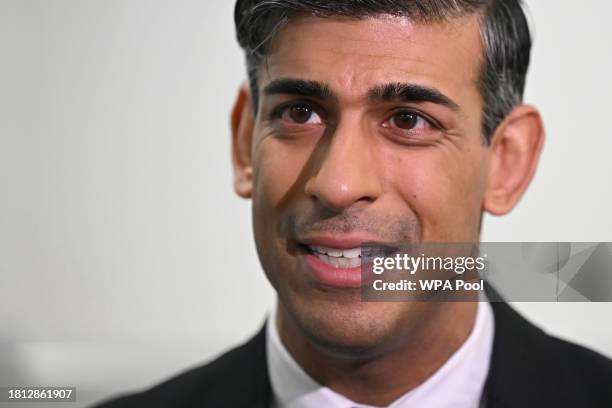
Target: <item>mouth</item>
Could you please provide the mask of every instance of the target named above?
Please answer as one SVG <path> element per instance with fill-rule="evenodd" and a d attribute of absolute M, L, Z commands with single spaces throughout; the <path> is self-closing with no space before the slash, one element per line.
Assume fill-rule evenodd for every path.
<path fill-rule="evenodd" d="M 320 285 L 341 288 L 360 288 L 368 279 L 368 268 L 364 267 L 370 262 L 368 256 L 362 257 L 363 245 L 375 240 L 372 236 L 342 235 L 321 235 L 299 242 L 303 249 L 302 257 L 312 278 Z"/>
<path fill-rule="evenodd" d="M 336 234 L 332 233 L 320 233 L 320 234 L 305 236 L 293 242 L 301 248 L 298 256 L 304 261 L 306 269 L 317 283 L 321 285 L 342 288 L 358 288 L 367 286 L 377 278 L 373 271 L 373 262 L 375 258 L 391 256 L 399 250 L 396 244 L 383 240 L 378 236 L 365 233 Z"/>
<path fill-rule="evenodd" d="M 321 246 L 315 246 L 305 245 L 306 248 L 309 253 L 315 256 L 323 263 L 337 269 L 342 269 L 359 268 L 361 265 L 361 247 L 351 248 L 346 249 Z"/>

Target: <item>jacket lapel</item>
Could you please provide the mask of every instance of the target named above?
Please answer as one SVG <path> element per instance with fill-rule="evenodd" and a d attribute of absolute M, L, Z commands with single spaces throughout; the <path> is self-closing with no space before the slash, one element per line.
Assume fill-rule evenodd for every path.
<path fill-rule="evenodd" d="M 269 408 L 271 403 L 271 389 L 268 372 L 266 350 L 266 326 L 265 323 L 256 336 L 251 339 L 245 346 L 245 350 L 251 358 L 243 361 L 242 374 L 239 374 L 235 380 L 236 388 L 232 392 L 241 394 L 235 406 L 247 408 Z"/>

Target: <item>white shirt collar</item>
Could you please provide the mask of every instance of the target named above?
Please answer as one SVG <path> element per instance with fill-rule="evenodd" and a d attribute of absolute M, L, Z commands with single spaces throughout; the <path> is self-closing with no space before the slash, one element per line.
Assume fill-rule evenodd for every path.
<path fill-rule="evenodd" d="M 487 301 L 479 301 L 475 323 L 470 335 L 457 351 L 427 380 L 392 403 L 389 408 L 420 408 L 424 407 L 449 408 L 478 408 L 489 369 L 494 333 L 494 318 L 491 306 Z M 351 408 L 355 407 L 368 408 L 372 407 L 356 403 L 328 388 L 319 384 L 306 373 L 293 358 L 281 342 L 276 324 L 276 307 L 268 319 L 266 331 L 267 363 L 271 383 L 274 408 Z"/>

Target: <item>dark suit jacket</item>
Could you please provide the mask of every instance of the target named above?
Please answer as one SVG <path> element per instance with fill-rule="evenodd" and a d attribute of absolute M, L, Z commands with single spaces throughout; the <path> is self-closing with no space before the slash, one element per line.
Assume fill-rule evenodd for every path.
<path fill-rule="evenodd" d="M 568 407 L 573 408 L 612 408 L 612 361 L 586 348 L 549 336 L 523 318 L 504 302 L 492 303 L 495 319 L 495 335 L 490 368 L 482 404 L 488 408 Z M 230 351 L 204 366 L 190 370 L 144 392 L 119 398 L 103 404 L 99 408 L 146 407 L 150 408 L 167 407 L 183 408 L 196 407 L 269 408 L 271 393 L 267 370 L 265 330 L 263 328 L 245 344 Z"/>

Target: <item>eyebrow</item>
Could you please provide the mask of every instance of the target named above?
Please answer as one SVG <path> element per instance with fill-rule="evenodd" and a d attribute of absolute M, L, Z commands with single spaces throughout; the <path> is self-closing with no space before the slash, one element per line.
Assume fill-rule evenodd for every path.
<path fill-rule="evenodd" d="M 394 101 L 409 102 L 428 102 L 445 106 L 454 111 L 460 111 L 459 105 L 447 96 L 434 88 L 411 83 L 401 83 L 397 82 L 378 86 L 372 89 L 368 93 L 368 98 L 373 101 L 394 102 Z"/>
<path fill-rule="evenodd" d="M 280 94 L 286 94 L 297 95 L 325 100 L 328 99 L 337 99 L 336 97 L 327 85 L 316 81 L 299 79 L 290 79 L 281 79 L 272 81 L 263 89 L 263 93 L 267 95 Z"/>
<path fill-rule="evenodd" d="M 450 98 L 435 88 L 411 83 L 394 82 L 377 86 L 369 90 L 367 94 L 370 101 L 377 102 L 428 102 L 445 106 L 456 112 L 460 110 L 459 105 Z M 297 95 L 325 100 L 337 100 L 337 97 L 326 84 L 317 81 L 291 78 L 285 78 L 272 81 L 264 87 L 263 91 L 264 95 L 282 94 Z"/>

